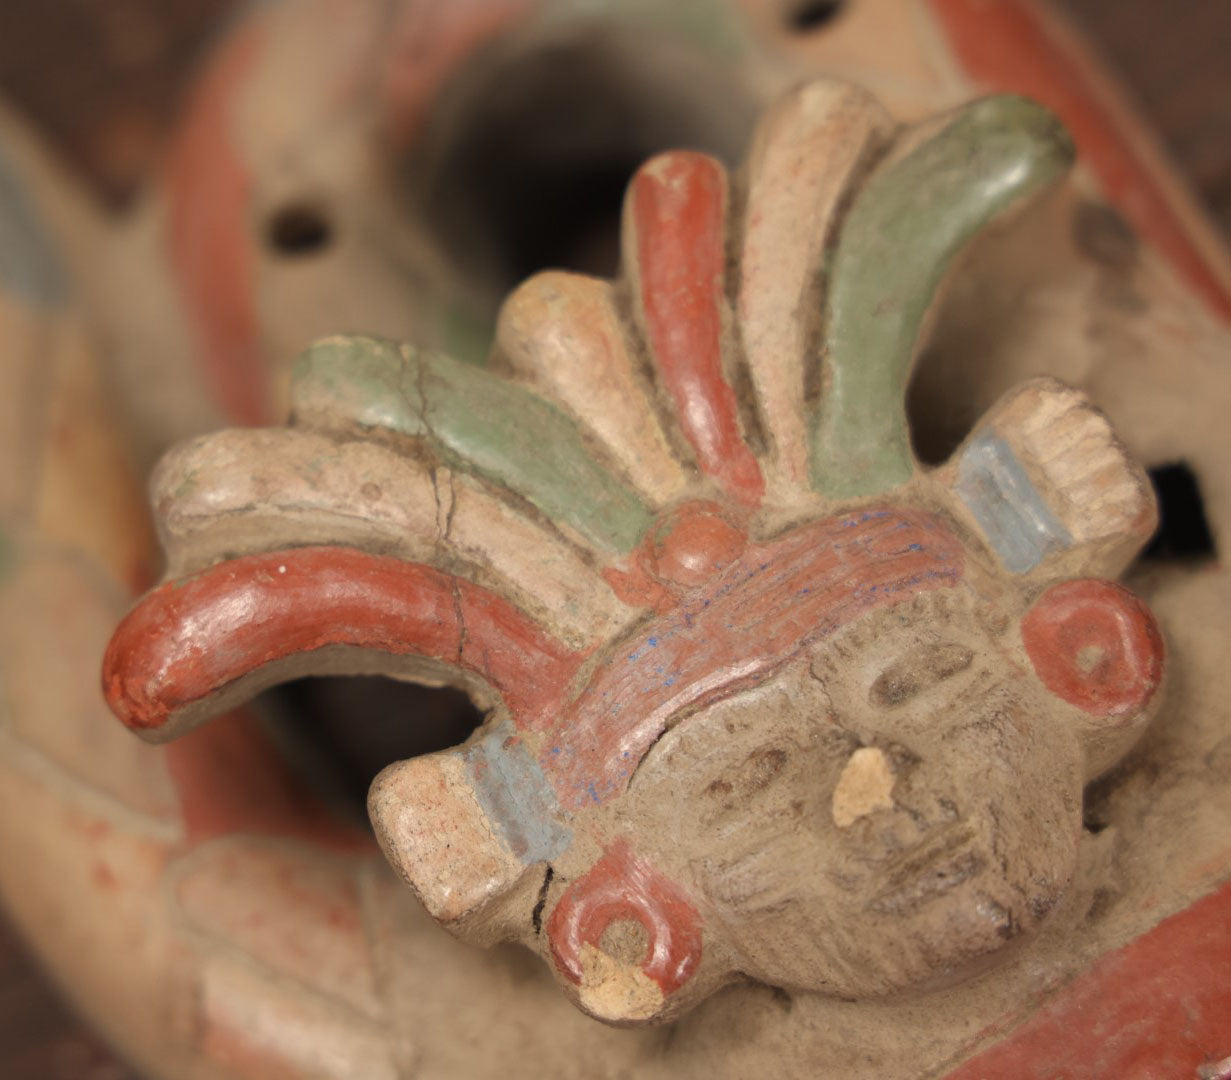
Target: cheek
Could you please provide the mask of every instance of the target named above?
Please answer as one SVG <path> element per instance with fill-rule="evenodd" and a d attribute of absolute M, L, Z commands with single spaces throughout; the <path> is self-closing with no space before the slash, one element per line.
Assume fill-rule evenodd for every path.
<path fill-rule="evenodd" d="M 1066 812 L 1079 813 L 1082 783 L 1082 747 L 1079 731 L 1034 688 L 1022 687 L 1034 693 L 1023 693 L 1009 703 L 994 702 L 976 722 L 957 728 L 947 737 L 954 768 L 960 770 L 968 786 L 986 791 L 987 797 L 1027 805 L 1037 799 L 1039 812 L 1059 804 Z"/>
<path fill-rule="evenodd" d="M 983 712 L 976 721 L 953 728 L 946 739 L 953 775 L 954 797 L 962 815 L 981 833 L 990 865 L 1001 868 L 1004 878 L 1025 895 L 1039 897 L 1037 906 L 1046 906 L 1048 897 L 1055 897 L 1071 877 L 1080 838 L 1084 756 L 1079 733 L 1061 719 L 1050 717 L 1042 701 L 1023 696 L 1010 705 L 1000 704 Z"/>

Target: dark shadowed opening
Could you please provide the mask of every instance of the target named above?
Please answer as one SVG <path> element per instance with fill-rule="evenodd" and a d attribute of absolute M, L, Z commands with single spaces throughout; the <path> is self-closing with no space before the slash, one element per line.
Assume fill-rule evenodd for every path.
<path fill-rule="evenodd" d="M 493 304 L 520 281 L 540 270 L 554 267 L 613 277 L 618 266 L 620 210 L 627 181 L 644 160 L 665 149 L 685 148 L 711 152 L 731 165 L 740 158 L 756 112 L 728 69 L 694 51 L 645 33 L 636 36 L 602 28 L 573 25 L 555 39 L 486 53 L 475 66 L 476 76 L 459 75 L 448 95 L 434 111 L 430 128 L 406 166 L 406 183 L 441 245 Z"/>
<path fill-rule="evenodd" d="M 1157 531 L 1142 555 L 1143 559 L 1157 561 L 1203 561 L 1217 558 L 1217 553 L 1213 535 L 1208 522 L 1197 476 L 1186 462 L 1181 461 L 1150 468 L 1149 475 L 1158 501 L 1160 521 Z"/>
<path fill-rule="evenodd" d="M 280 686 L 264 694 L 258 702 L 274 737 L 294 769 L 327 800 L 348 814 L 366 819 L 366 796 L 372 780 L 385 766 L 401 760 L 443 750 L 464 743 L 484 718 L 463 691 L 447 688 L 431 688 L 377 676 L 303 678 Z"/>
<path fill-rule="evenodd" d="M 802 34 L 815 32 L 827 26 L 843 13 L 847 5 L 847 0 L 796 0 L 787 7 L 787 24 L 789 29 Z"/>
<path fill-rule="evenodd" d="M 325 251 L 332 245 L 333 231 L 327 210 L 322 206 L 306 202 L 289 204 L 274 212 L 269 219 L 266 228 L 266 238 L 269 248 L 276 253 L 288 257 L 301 257 Z"/>
<path fill-rule="evenodd" d="M 936 346 L 927 346 L 917 360 L 907 389 L 906 404 L 912 447 L 919 460 L 926 465 L 940 465 L 948 459 L 970 432 L 993 398 L 984 385 L 986 372 L 964 369 L 962 365 L 954 364 L 952 355 Z"/>

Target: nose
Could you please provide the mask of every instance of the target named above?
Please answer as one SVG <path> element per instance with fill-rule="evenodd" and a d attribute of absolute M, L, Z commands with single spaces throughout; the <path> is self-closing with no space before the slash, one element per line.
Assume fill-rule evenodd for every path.
<path fill-rule="evenodd" d="M 849 827 L 861 818 L 880 810 L 891 810 L 895 805 L 892 796 L 895 778 L 890 762 L 882 750 L 874 747 L 861 747 L 852 753 L 841 773 L 833 794 L 832 813 L 835 824 L 841 828 Z"/>

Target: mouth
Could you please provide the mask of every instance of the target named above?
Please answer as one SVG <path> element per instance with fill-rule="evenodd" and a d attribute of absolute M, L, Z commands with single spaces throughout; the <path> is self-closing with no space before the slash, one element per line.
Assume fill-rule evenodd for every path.
<path fill-rule="evenodd" d="M 987 864 L 986 855 L 980 850 L 974 829 L 963 821 L 945 828 L 919 845 L 897 857 L 884 872 L 886 883 L 867 904 L 865 910 L 876 914 L 900 916 L 913 913 L 944 896 L 981 873 Z"/>

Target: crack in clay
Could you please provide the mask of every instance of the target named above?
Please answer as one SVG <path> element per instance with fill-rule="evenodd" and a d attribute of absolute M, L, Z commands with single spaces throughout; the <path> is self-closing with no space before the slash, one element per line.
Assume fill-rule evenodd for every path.
<path fill-rule="evenodd" d="M 531 913 L 531 921 L 535 935 L 542 935 L 542 919 L 546 904 L 550 887 L 554 877 L 554 867 L 547 865 L 537 901 Z"/>

